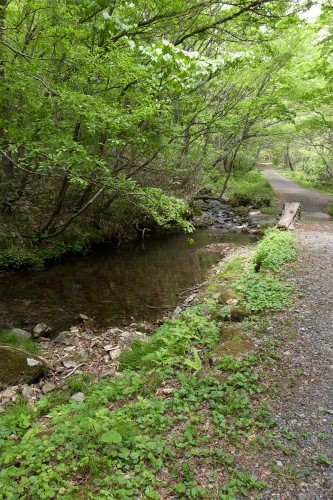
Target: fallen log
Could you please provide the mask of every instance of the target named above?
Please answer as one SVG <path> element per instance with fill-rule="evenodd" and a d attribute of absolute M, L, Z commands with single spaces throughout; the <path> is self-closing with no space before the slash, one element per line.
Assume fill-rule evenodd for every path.
<path fill-rule="evenodd" d="M 290 230 L 294 230 L 294 221 L 297 217 L 301 218 L 301 206 L 299 202 L 294 202 L 290 203 L 285 203 L 283 210 L 282 216 L 278 222 L 277 226 L 283 228 Z"/>

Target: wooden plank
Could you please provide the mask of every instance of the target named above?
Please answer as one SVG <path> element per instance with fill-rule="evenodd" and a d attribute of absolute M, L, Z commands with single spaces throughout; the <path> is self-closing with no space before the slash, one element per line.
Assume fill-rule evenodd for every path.
<path fill-rule="evenodd" d="M 284 206 L 283 214 L 277 225 L 279 227 L 291 230 L 295 229 L 293 223 L 296 217 L 299 216 L 300 218 L 301 210 L 301 206 L 299 202 L 294 202 L 292 203 L 286 203 Z"/>

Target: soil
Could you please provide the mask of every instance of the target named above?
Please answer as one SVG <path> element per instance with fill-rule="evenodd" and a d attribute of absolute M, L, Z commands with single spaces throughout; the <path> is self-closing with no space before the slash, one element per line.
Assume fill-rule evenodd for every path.
<path fill-rule="evenodd" d="M 289 498 L 302 500 L 327 499 L 333 498 L 333 348 L 333 221 L 324 222 L 325 210 L 329 196 L 297 186 L 294 190 L 295 183 L 284 178 L 270 169 L 266 174 L 267 179 L 274 179 L 273 186 L 282 201 L 301 201 L 303 209 L 310 219 L 318 219 L 322 222 L 307 221 L 300 224 L 296 230 L 301 255 L 297 265 L 291 270 L 288 280 L 294 285 L 297 292 L 290 310 L 271 321 L 268 330 L 268 338 L 280 344 L 279 361 L 275 364 L 273 376 L 269 382 L 270 392 L 274 391 L 275 395 L 268 397 L 277 425 L 274 431 L 275 445 L 271 449 L 266 445 L 253 455 L 256 475 L 268 482 L 270 489 L 262 498 L 269 499 L 284 499 Z"/>

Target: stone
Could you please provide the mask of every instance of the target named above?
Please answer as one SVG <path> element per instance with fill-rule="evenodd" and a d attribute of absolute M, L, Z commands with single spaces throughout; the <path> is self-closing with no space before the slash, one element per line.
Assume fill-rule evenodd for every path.
<path fill-rule="evenodd" d="M 21 339 L 27 340 L 31 338 L 32 336 L 30 333 L 22 329 L 18 328 L 13 328 L 9 333 L 17 336 L 23 338 Z"/>
<path fill-rule="evenodd" d="M 75 360 L 71 359 L 65 359 L 67 360 L 63 360 L 62 363 L 65 368 L 74 368 L 78 366 L 78 364 Z"/>
<path fill-rule="evenodd" d="M 4 388 L 22 383 L 29 384 L 39 380 L 47 371 L 48 367 L 45 361 L 39 357 L 31 354 L 23 350 L 9 346 L 0 346 L 0 388 L 4 386 Z"/>
<path fill-rule="evenodd" d="M 25 398 L 23 399 L 29 400 L 39 396 L 41 392 L 38 388 L 32 386 L 26 385 L 24 385 L 21 391 L 22 395 Z"/>
<path fill-rule="evenodd" d="M 88 321 L 89 319 L 89 317 L 83 314 L 79 314 L 78 319 L 82 321 Z"/>
<path fill-rule="evenodd" d="M 124 340 L 125 340 L 133 336 L 132 332 L 124 331 L 125 332 L 121 333 L 120 337 Z"/>
<path fill-rule="evenodd" d="M 17 387 L 11 387 L 13 388 L 9 388 L 1 392 L 0 393 L 0 401 L 8 401 L 15 397 L 17 393 Z"/>
<path fill-rule="evenodd" d="M 69 332 L 65 331 L 64 332 L 60 332 L 53 340 L 53 343 L 62 343 L 64 342 L 66 338 L 66 334 Z"/>
<path fill-rule="evenodd" d="M 84 393 L 80 392 L 78 392 L 71 396 L 71 399 L 78 402 L 82 402 L 84 401 L 86 397 Z"/>
<path fill-rule="evenodd" d="M 42 393 L 45 394 L 46 394 L 55 390 L 56 386 L 53 384 L 48 382 L 44 384 L 42 388 Z"/>
<path fill-rule="evenodd" d="M 109 334 L 122 334 L 123 332 L 124 331 L 118 328 L 108 328 L 106 333 Z"/>
<path fill-rule="evenodd" d="M 50 329 L 46 324 L 42 323 L 38 323 L 34 328 L 33 331 L 34 337 L 37 338 L 41 336 L 47 332 L 51 330 Z"/>
<path fill-rule="evenodd" d="M 115 349 L 115 347 L 110 344 L 106 345 L 103 346 L 104 350 L 108 352 L 109 351 L 111 351 Z"/>
<path fill-rule="evenodd" d="M 174 313 L 173 311 L 174 316 L 178 317 L 180 316 L 182 312 L 182 308 L 179 306 L 177 306 L 174 311 Z"/>
<path fill-rule="evenodd" d="M 277 461 L 276 462 L 276 466 L 278 467 L 282 467 L 283 465 L 283 463 L 279 460 Z"/>
<path fill-rule="evenodd" d="M 113 360 L 114 361 L 120 357 L 122 351 L 121 350 L 118 346 L 117 348 L 109 352 L 111 353 L 109 353 L 111 360 Z"/>

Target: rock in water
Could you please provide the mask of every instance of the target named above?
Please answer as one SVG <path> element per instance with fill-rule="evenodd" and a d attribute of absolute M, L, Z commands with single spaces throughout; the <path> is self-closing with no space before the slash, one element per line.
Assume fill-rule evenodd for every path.
<path fill-rule="evenodd" d="M 41 378 L 47 370 L 47 365 L 42 359 L 25 351 L 24 350 L 8 346 L 0 346 L 0 388 L 16 385 L 21 383 L 30 384 Z"/>
<path fill-rule="evenodd" d="M 46 324 L 42 323 L 40 323 L 36 325 L 33 330 L 34 336 L 35 337 L 37 338 L 41 336 L 47 332 L 49 331 L 49 329 Z"/>

